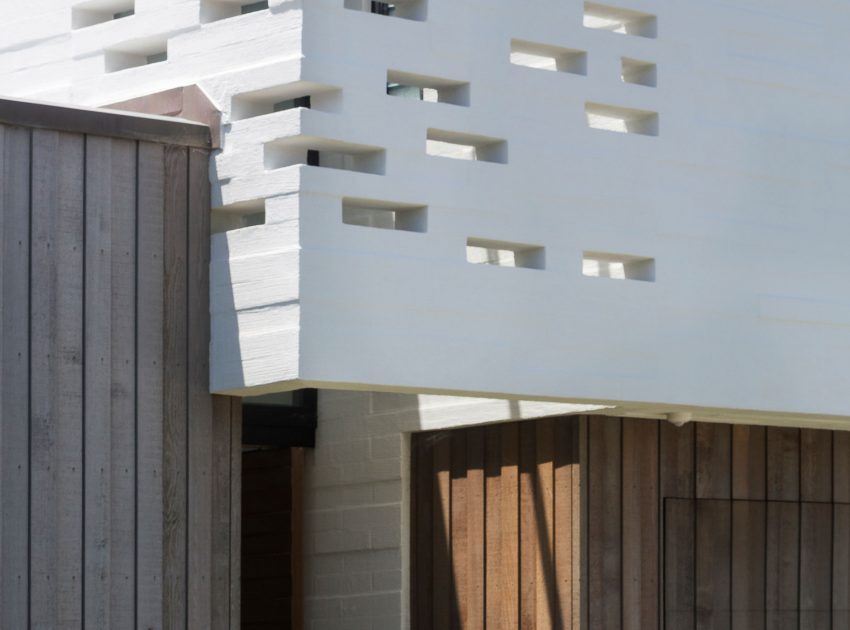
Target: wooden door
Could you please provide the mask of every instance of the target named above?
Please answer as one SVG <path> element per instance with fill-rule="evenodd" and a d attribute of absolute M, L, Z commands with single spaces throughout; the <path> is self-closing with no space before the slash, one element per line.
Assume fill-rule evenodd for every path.
<path fill-rule="evenodd" d="M 416 630 L 461 628 L 522 629 L 562 628 L 578 630 L 580 605 L 579 548 L 580 544 L 579 439 L 578 418 L 550 418 L 536 421 L 418 434 L 413 437 L 413 626 Z"/>

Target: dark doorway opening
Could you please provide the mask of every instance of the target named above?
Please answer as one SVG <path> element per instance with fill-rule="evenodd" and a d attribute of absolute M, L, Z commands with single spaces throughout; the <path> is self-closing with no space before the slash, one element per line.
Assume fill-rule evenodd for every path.
<path fill-rule="evenodd" d="M 303 630 L 302 562 L 303 476 L 304 448 L 314 445 L 317 411 L 317 393 L 314 389 L 295 392 L 243 399 L 243 413 L 241 573 L 241 627 L 245 630 Z"/>

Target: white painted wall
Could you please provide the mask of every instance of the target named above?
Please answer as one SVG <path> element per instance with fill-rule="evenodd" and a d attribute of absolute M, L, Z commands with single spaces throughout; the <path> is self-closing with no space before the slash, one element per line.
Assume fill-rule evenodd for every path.
<path fill-rule="evenodd" d="M 512 0 L 404 0 L 398 10 L 410 20 L 353 10 L 354 0 L 271 0 L 269 10 L 228 18 L 222 0 L 136 0 L 134 16 L 72 30 L 72 7 L 108 9 L 112 0 L 3 2 L 6 19 L 0 29 L 0 91 L 5 94 L 87 104 L 107 103 L 188 83 L 199 83 L 225 112 L 224 147 L 212 170 L 216 202 L 229 212 L 254 214 L 265 204 L 265 224 L 214 238 L 212 386 L 222 392 L 267 391 L 313 385 L 356 389 L 450 393 L 600 403 L 661 412 L 685 409 L 717 414 L 803 414 L 834 422 L 849 417 L 850 300 L 847 296 L 850 138 L 846 115 L 850 89 L 841 65 L 850 50 L 843 28 L 848 12 L 841 4 L 754 0 L 696 4 L 661 0 L 622 2 L 640 13 L 634 35 L 589 28 L 632 15 L 604 10 L 587 19 L 578 0 L 541 0 L 522 10 Z M 426 232 L 382 230 L 341 223 L 343 197 L 428 206 Z M 543 247 L 544 269 L 501 268 L 467 263 L 466 244 L 469 238 Z M 584 251 L 652 259 L 632 281 L 583 276 Z M 424 102 L 385 95 L 388 70 L 396 78 L 432 77 L 428 86 L 450 91 L 452 103 Z M 428 135 L 442 141 L 470 134 L 483 163 L 426 155 Z M 309 148 L 357 153 L 349 162 L 371 173 L 300 166 Z M 245 118 L 253 104 L 310 93 L 314 107 Z M 112 73 L 110 60 L 155 53 L 167 48 L 168 61 Z M 621 81 L 625 57 L 627 78 L 647 84 L 654 76 L 633 60 L 655 64 L 655 87 Z M 628 134 L 590 128 L 588 123 L 632 131 Z M 611 267 L 611 275 L 633 275 Z"/>

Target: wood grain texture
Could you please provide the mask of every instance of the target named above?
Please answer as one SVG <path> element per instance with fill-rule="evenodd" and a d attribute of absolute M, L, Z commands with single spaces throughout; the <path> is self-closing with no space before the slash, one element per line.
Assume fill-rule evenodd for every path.
<path fill-rule="evenodd" d="M 794 502 L 767 502 L 766 554 L 766 627 L 772 630 L 793 630 L 798 628 L 799 578 L 800 505 Z"/>
<path fill-rule="evenodd" d="M 806 502 L 831 502 L 833 494 L 832 484 L 833 480 L 833 467 L 832 463 L 833 449 L 833 432 L 824 430 L 803 429 L 800 433 L 800 500 Z"/>
<path fill-rule="evenodd" d="M 575 431 L 577 424 L 575 418 L 558 418 L 555 423 L 554 452 L 554 521 L 553 525 L 554 537 L 554 571 L 556 612 L 553 627 L 563 630 L 570 630 L 573 625 L 573 590 L 579 586 L 574 582 L 573 565 L 574 561 L 573 552 L 574 519 L 578 521 L 578 514 L 574 513 L 575 507 L 573 500 L 574 481 L 573 474 L 578 468 L 578 463 L 575 457 L 576 438 Z"/>
<path fill-rule="evenodd" d="M 836 431 L 833 435 L 833 500 L 838 503 L 846 503 L 850 504 L 850 432 Z"/>
<path fill-rule="evenodd" d="M 501 577 L 503 569 L 502 552 L 502 501 L 501 494 L 502 482 L 501 473 L 502 459 L 501 426 L 495 425 L 485 428 L 485 495 L 486 499 L 485 550 L 485 625 L 488 630 L 503 630 L 512 626 L 502 616 L 502 589 Z"/>
<path fill-rule="evenodd" d="M 485 546 L 486 542 L 485 521 L 486 517 L 485 508 L 485 437 L 483 428 L 472 428 L 467 432 L 466 475 L 466 491 L 467 575 L 467 618 L 463 627 L 472 630 L 483 630 L 485 619 Z"/>
<path fill-rule="evenodd" d="M 179 172 L 174 174 L 187 182 L 186 234 L 188 242 L 186 256 L 187 328 L 187 404 L 188 508 L 187 521 L 188 587 L 187 618 L 189 627 L 223 628 L 222 620 L 213 618 L 214 600 L 227 600 L 226 584 L 214 582 L 213 565 L 216 554 L 228 555 L 225 549 L 213 545 L 213 501 L 212 497 L 214 473 L 213 456 L 214 450 L 212 414 L 212 401 L 209 391 L 209 351 L 210 329 L 209 306 L 209 264 L 210 230 L 208 157 L 206 151 L 188 148 L 188 175 Z"/>
<path fill-rule="evenodd" d="M 526 422 L 519 425 L 519 507 L 520 544 L 519 553 L 520 577 L 520 621 L 519 628 L 526 630 L 534 629 L 536 624 L 537 538 L 539 534 L 537 513 L 535 507 L 536 440 L 534 423 Z"/>
<path fill-rule="evenodd" d="M 451 506 L 450 525 L 451 557 L 453 593 L 451 599 L 451 608 L 452 628 L 465 628 L 468 617 L 468 559 L 469 549 L 467 515 L 468 511 L 467 498 L 467 452 L 466 447 L 468 432 L 464 431 L 453 435 L 451 439 Z"/>
<path fill-rule="evenodd" d="M 165 147 L 165 182 L 164 211 L 167 218 L 163 236 L 164 282 L 163 360 L 166 373 L 163 389 L 163 434 L 162 439 L 163 461 L 163 613 L 165 627 L 181 627 L 187 624 L 187 476 L 188 454 L 188 330 L 187 275 L 188 203 L 187 186 L 188 150 L 180 147 Z"/>
<path fill-rule="evenodd" d="M 695 591 L 696 557 L 695 559 L 696 503 L 695 499 L 683 499 L 669 498 L 664 501 L 664 570 L 665 574 L 664 587 L 664 630 L 693 630 L 695 626 L 695 614 L 696 610 Z"/>
<path fill-rule="evenodd" d="M 30 244 L 30 152 L 31 132 L 27 129 L 0 126 L 0 506 L 0 628 L 23 628 L 27 626 L 29 588 L 28 584 L 29 564 L 28 560 L 29 538 L 28 493 L 30 465 L 29 430 L 29 404 Z"/>
<path fill-rule="evenodd" d="M 589 618 L 591 627 L 595 630 L 616 630 L 621 626 L 622 618 L 621 495 L 621 422 L 619 418 L 596 417 L 589 420 L 588 475 L 589 488 L 588 521 Z"/>
<path fill-rule="evenodd" d="M 658 422 L 638 419 L 624 419 L 622 433 L 622 475 L 623 479 L 622 498 L 622 511 L 623 527 L 622 534 L 623 574 L 622 581 L 623 603 L 623 630 L 657 630 L 659 621 L 658 602 L 658 592 L 660 576 L 658 539 L 659 535 L 658 507 L 659 503 L 658 481 L 659 445 Z"/>
<path fill-rule="evenodd" d="M 137 565 L 136 569 L 137 599 L 136 621 L 140 628 L 163 628 L 163 537 L 164 531 L 163 508 L 163 453 L 162 449 L 164 400 L 164 255 L 163 244 L 165 217 L 164 212 L 164 189 L 165 181 L 164 146 L 140 142 L 138 149 L 137 286 L 137 301 L 140 307 L 137 320 L 136 342 L 137 348 L 136 387 L 138 404 L 136 425 L 137 461 Z"/>
<path fill-rule="evenodd" d="M 768 427 L 767 432 L 767 500 L 799 501 L 800 497 L 800 430 L 793 428 L 782 428 Z"/>
<path fill-rule="evenodd" d="M 730 589 L 731 567 L 731 502 L 722 500 L 696 500 L 696 535 L 695 539 L 696 551 L 696 630 L 724 630 L 730 627 L 731 595 Z"/>
<path fill-rule="evenodd" d="M 452 624 L 452 609 L 453 587 L 451 557 L 451 450 L 451 437 L 446 433 L 433 435 L 433 462 L 434 486 L 432 524 L 433 535 L 432 542 L 433 571 L 432 576 L 433 611 L 433 627 L 450 628 Z"/>
<path fill-rule="evenodd" d="M 134 142 L 93 137 L 86 140 L 85 358 L 85 550 L 85 621 L 97 627 L 130 626 L 134 622 L 135 569 L 135 380 L 136 288 L 135 284 L 136 200 L 136 147 Z"/>
<path fill-rule="evenodd" d="M 732 630 L 765 630 L 765 608 L 766 578 L 765 574 L 766 546 L 765 534 L 767 513 L 765 503 L 758 501 L 732 501 L 732 512 L 731 575 L 732 613 L 731 624 Z"/>
<path fill-rule="evenodd" d="M 744 425 L 732 425 L 732 498 L 737 499 L 762 500 L 766 498 L 766 431 L 764 427 Z"/>
<path fill-rule="evenodd" d="M 533 503 L 537 523 L 536 538 L 535 593 L 536 629 L 549 629 L 554 627 L 556 619 L 560 618 L 562 613 L 555 597 L 555 584 L 556 578 L 554 556 L 555 541 L 554 536 L 554 478 L 555 440 L 554 419 L 545 418 L 536 422 L 535 431 L 536 449 L 536 465 Z"/>
<path fill-rule="evenodd" d="M 834 630 L 850 627 L 850 504 L 843 503 L 834 505 L 833 512 L 832 589 L 832 626 Z"/>
<path fill-rule="evenodd" d="M 53 628 L 77 627 L 82 623 L 83 543 L 83 279 L 85 275 L 83 265 L 84 224 L 83 197 L 84 140 L 82 136 L 37 130 L 33 132 L 32 264 L 31 359 L 31 493 L 36 499 L 32 504 L 30 527 L 31 571 L 30 616 L 32 625 Z"/>
<path fill-rule="evenodd" d="M 663 463 L 660 471 L 660 492 L 662 497 L 688 498 L 694 496 L 695 463 L 694 456 L 695 424 L 691 423 L 678 427 L 668 422 L 662 422 L 659 427 L 660 437 L 660 458 Z"/>
<path fill-rule="evenodd" d="M 731 464 L 732 460 L 731 443 L 731 425 L 708 423 L 696 423 L 695 428 L 695 434 L 696 498 L 701 499 L 727 499 L 731 497 Z"/>
<path fill-rule="evenodd" d="M 831 504 L 803 502 L 800 507 L 800 581 L 799 586 L 800 630 L 831 630 L 832 610 L 832 571 L 833 551 L 832 544 L 833 508 Z"/>
<path fill-rule="evenodd" d="M 501 426 L 501 443 L 502 453 L 500 486 L 501 492 L 501 555 L 500 562 L 502 569 L 500 578 L 501 586 L 501 607 L 504 628 L 518 628 L 520 617 L 520 565 L 519 561 L 520 545 L 520 481 L 519 424 L 512 423 Z"/>

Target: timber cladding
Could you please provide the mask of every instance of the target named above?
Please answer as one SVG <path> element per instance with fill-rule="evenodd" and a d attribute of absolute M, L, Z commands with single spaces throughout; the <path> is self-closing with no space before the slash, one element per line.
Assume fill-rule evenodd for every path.
<path fill-rule="evenodd" d="M 238 400 L 208 394 L 208 321 L 209 196 L 208 149 L 150 141 L 151 133 L 138 133 L 146 122 L 132 122 L 112 137 L 69 131 L 75 123 L 62 108 L 52 108 L 65 130 L 49 129 L 49 115 L 35 126 L 0 124 L 0 555 L 0 628 L 80 628 L 225 628 L 238 618 L 238 579 L 233 578 L 232 556 L 239 553 L 238 485 L 241 444 Z M 111 114 L 105 128 L 114 129 L 118 115 Z M 87 113 L 84 132 L 98 121 Z M 200 139 L 197 127 L 189 128 L 188 135 Z M 179 122 L 166 128 L 180 131 Z"/>
<path fill-rule="evenodd" d="M 653 420 L 585 416 L 548 419 L 413 435 L 411 593 L 414 628 L 548 628 L 606 630 L 723 630 L 842 629 L 850 627 L 850 433 L 806 429 L 694 423 L 679 427 Z"/>

